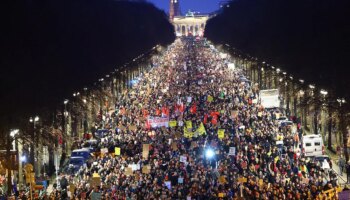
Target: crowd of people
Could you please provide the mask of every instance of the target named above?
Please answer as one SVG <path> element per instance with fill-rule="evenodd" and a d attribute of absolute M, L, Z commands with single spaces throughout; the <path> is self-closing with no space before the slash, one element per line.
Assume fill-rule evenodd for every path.
<path fill-rule="evenodd" d="M 68 194 L 73 199 L 185 199 L 189 200 L 214 199 L 323 199 L 321 192 L 338 187 L 336 175 L 327 172 L 317 163 L 305 158 L 299 148 L 301 133 L 290 127 L 279 127 L 277 117 L 281 113 L 278 109 L 270 110 L 263 108 L 256 100 L 259 94 L 258 86 L 242 79 L 243 75 L 239 69 L 229 68 L 230 57 L 223 57 L 216 49 L 204 44 L 204 40 L 186 39 L 177 39 L 161 56 L 153 58 L 151 70 L 143 73 L 132 87 L 118 96 L 114 113 L 103 113 L 95 125 L 95 130 L 108 129 L 104 134 L 92 133 L 91 137 L 98 140 L 96 152 L 101 152 L 95 156 L 92 161 L 72 174 L 62 174 L 61 190 L 54 189 L 50 197 L 52 199 L 68 198 Z M 283 147 L 279 149 L 276 143 L 283 140 Z M 85 138 L 80 147 L 84 147 Z"/>

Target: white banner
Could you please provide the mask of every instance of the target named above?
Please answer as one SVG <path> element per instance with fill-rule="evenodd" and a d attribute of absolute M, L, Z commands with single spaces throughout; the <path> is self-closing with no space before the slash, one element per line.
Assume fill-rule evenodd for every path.
<path fill-rule="evenodd" d="M 276 89 L 271 89 L 269 90 L 261 90 L 260 93 L 259 98 L 260 96 L 261 105 L 265 107 L 266 108 L 278 108 L 280 106 L 279 95 L 279 91 Z"/>
<path fill-rule="evenodd" d="M 148 121 L 149 125 L 153 128 L 165 126 L 166 127 L 170 126 L 169 125 L 169 118 L 167 117 L 148 117 Z"/>

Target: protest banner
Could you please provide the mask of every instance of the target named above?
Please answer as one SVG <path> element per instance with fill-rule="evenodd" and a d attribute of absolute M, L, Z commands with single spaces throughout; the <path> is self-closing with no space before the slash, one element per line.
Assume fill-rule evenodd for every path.
<path fill-rule="evenodd" d="M 205 127 L 204 126 L 202 122 L 201 123 L 197 130 L 195 131 L 200 135 L 205 135 L 206 133 Z"/>
<path fill-rule="evenodd" d="M 218 137 L 219 139 L 223 139 L 224 137 L 225 129 L 218 129 Z"/>
<path fill-rule="evenodd" d="M 147 121 L 149 125 L 153 128 L 162 127 L 169 127 L 169 118 L 167 117 L 148 117 Z"/>
<path fill-rule="evenodd" d="M 190 120 L 186 121 L 186 128 L 188 129 L 192 129 L 192 121 L 188 121 Z"/>

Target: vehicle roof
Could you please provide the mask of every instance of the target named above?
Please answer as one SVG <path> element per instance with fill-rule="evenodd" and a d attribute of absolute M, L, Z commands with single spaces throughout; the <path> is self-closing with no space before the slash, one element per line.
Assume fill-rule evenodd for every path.
<path fill-rule="evenodd" d="M 74 159 L 78 160 L 79 159 L 83 159 L 84 161 L 84 157 L 78 156 L 72 156 L 74 157 L 70 157 L 70 159 Z"/>
<path fill-rule="evenodd" d="M 89 149 L 84 148 L 82 149 L 76 149 L 71 152 L 86 152 L 90 153 L 89 150 Z"/>
<path fill-rule="evenodd" d="M 316 138 L 314 139 L 318 138 L 322 138 L 321 135 L 311 134 L 313 135 L 306 135 L 302 136 L 304 140 L 305 139 L 313 139 Z"/>
<path fill-rule="evenodd" d="M 327 155 L 317 155 L 319 156 L 315 156 L 315 158 L 329 158 L 329 156 Z"/>

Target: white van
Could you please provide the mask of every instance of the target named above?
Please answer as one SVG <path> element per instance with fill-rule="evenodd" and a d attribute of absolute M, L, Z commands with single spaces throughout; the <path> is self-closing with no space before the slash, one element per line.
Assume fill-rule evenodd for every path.
<path fill-rule="evenodd" d="M 317 135 L 313 134 L 314 135 L 307 135 L 303 136 L 301 141 L 302 143 L 302 153 L 306 156 L 317 156 L 324 155 L 325 153 L 325 149 L 323 141 L 321 135 Z"/>

